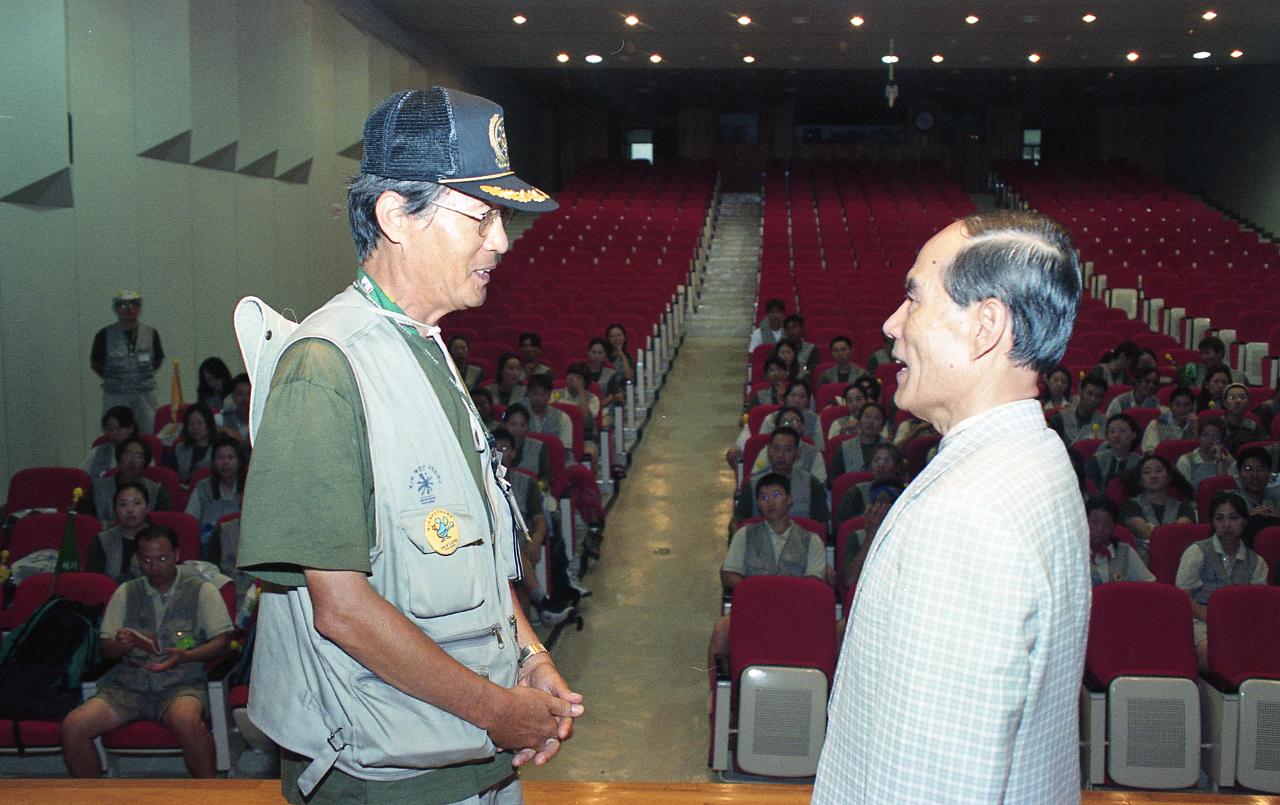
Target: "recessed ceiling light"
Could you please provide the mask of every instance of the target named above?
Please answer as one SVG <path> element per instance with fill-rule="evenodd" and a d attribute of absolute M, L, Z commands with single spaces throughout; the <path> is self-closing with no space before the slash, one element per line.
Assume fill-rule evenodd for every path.
<path fill-rule="evenodd" d="M 895 64 L 899 62 L 899 57 L 895 55 L 889 54 L 881 57 L 882 63 L 889 64 Z"/>
<path fill-rule="evenodd" d="M 865 23 L 865 19 L 861 16 L 856 15 L 851 17 L 849 21 L 852 26 L 856 27 L 860 27 Z"/>
<path fill-rule="evenodd" d="M 1032 53 L 1027 56 L 1029 62 L 1033 63 L 1037 63 L 1041 61 L 1041 56 L 1037 53 Z"/>
<path fill-rule="evenodd" d="M 1124 57 L 1130 62 L 1135 62 L 1140 59 L 1140 54 L 1135 51 L 1131 51 Z"/>
<path fill-rule="evenodd" d="M 1244 55 L 1243 50 L 1236 49 L 1231 51 L 1229 55 L 1233 58 L 1239 58 Z"/>
<path fill-rule="evenodd" d="M 600 55 L 596 54 L 589 54 L 584 57 L 585 61 L 592 64 L 596 64 L 600 63 L 604 60 Z"/>
<path fill-rule="evenodd" d="M 736 19 L 739 25 L 745 26 L 751 24 L 752 20 L 749 16 L 743 14 Z"/>
<path fill-rule="evenodd" d="M 1082 18 L 1083 22 L 1088 23 L 1092 23 L 1097 20 L 1097 16 L 1092 13 L 1086 13 Z"/>
<path fill-rule="evenodd" d="M 931 58 L 932 63 L 942 63 L 944 60 L 944 56 L 941 54 L 934 54 Z"/>
<path fill-rule="evenodd" d="M 630 14 L 624 18 L 624 22 L 629 26 L 633 26 L 637 25 L 640 21 L 638 17 L 634 14 Z"/>
<path fill-rule="evenodd" d="M 527 22 L 527 18 L 523 15 L 518 14 L 512 18 L 513 22 L 518 25 L 522 25 Z"/>
<path fill-rule="evenodd" d="M 656 64 L 661 62 L 663 58 L 661 55 L 662 54 L 654 53 L 649 56 L 649 60 L 653 63 Z"/>
<path fill-rule="evenodd" d="M 570 59 L 570 55 L 564 52 L 560 52 L 556 57 L 556 60 L 561 63 L 567 63 Z"/>
<path fill-rule="evenodd" d="M 965 22 L 971 25 L 975 24 L 979 22 L 979 17 L 971 14 L 965 17 Z"/>
<path fill-rule="evenodd" d="M 1211 10 L 1207 10 L 1201 15 L 1203 19 L 1207 21 L 1211 21 L 1215 19 L 1217 15 L 1216 11 Z"/>
<path fill-rule="evenodd" d="M 742 61 L 748 64 L 754 63 L 757 59 L 752 55 L 748 54 L 748 55 L 743 56 Z"/>
<path fill-rule="evenodd" d="M 1209 58 L 1212 54 L 1208 51 L 1198 51 L 1192 54 L 1194 59 L 1200 60 Z"/>

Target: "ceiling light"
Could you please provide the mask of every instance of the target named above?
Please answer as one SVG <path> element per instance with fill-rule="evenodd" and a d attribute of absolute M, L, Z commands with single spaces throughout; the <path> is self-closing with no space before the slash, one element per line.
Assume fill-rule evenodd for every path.
<path fill-rule="evenodd" d="M 1032 53 L 1027 56 L 1029 62 L 1033 63 L 1037 63 L 1041 61 L 1041 56 L 1037 53 Z"/>
<path fill-rule="evenodd" d="M 944 56 L 941 54 L 934 54 L 931 58 L 932 63 L 942 63 L 944 60 Z"/>
<path fill-rule="evenodd" d="M 742 60 L 744 63 L 751 64 L 755 62 L 756 58 L 752 55 L 748 54 L 748 55 L 743 56 Z"/>
<path fill-rule="evenodd" d="M 652 53 L 649 57 L 650 62 L 656 64 L 660 63 L 663 58 L 660 54 L 656 53 Z"/>
<path fill-rule="evenodd" d="M 512 18 L 513 22 L 518 25 L 522 25 L 527 22 L 527 18 L 523 15 L 518 14 Z"/>
<path fill-rule="evenodd" d="M 1094 13 L 1086 13 L 1081 19 L 1086 23 L 1092 23 L 1096 21 L 1097 17 Z"/>
<path fill-rule="evenodd" d="M 561 63 L 567 63 L 570 59 L 570 55 L 564 52 L 560 52 L 556 57 L 556 60 Z"/>
<path fill-rule="evenodd" d="M 881 57 L 882 63 L 889 64 L 895 64 L 899 62 L 899 57 L 893 54 L 889 54 Z"/>
<path fill-rule="evenodd" d="M 1212 21 L 1217 17 L 1217 13 L 1212 10 L 1207 10 L 1201 15 L 1204 20 L 1208 21 Z"/>
<path fill-rule="evenodd" d="M 1231 51 L 1229 55 L 1233 58 L 1239 58 L 1244 55 L 1243 50 L 1236 49 Z"/>
<path fill-rule="evenodd" d="M 1208 51 L 1198 51 L 1192 54 L 1194 59 L 1200 60 L 1209 58 L 1212 54 Z"/>
<path fill-rule="evenodd" d="M 1130 62 L 1136 62 L 1140 58 L 1140 54 L 1135 51 L 1131 51 L 1124 57 Z"/>
<path fill-rule="evenodd" d="M 745 26 L 750 25 L 752 21 L 750 17 L 744 14 L 738 17 L 737 20 L 738 24 Z"/>
<path fill-rule="evenodd" d="M 861 16 L 854 15 L 856 16 L 851 17 L 849 21 L 852 26 L 857 27 L 862 26 L 865 22 L 864 18 Z"/>
<path fill-rule="evenodd" d="M 629 26 L 636 26 L 640 21 L 636 15 L 632 14 L 624 17 L 624 22 Z"/>
<path fill-rule="evenodd" d="M 971 25 L 975 24 L 979 22 L 979 17 L 971 14 L 965 17 L 965 22 Z"/>
<path fill-rule="evenodd" d="M 600 55 L 596 54 L 589 54 L 584 57 L 585 61 L 592 64 L 596 64 L 600 63 L 604 60 Z"/>

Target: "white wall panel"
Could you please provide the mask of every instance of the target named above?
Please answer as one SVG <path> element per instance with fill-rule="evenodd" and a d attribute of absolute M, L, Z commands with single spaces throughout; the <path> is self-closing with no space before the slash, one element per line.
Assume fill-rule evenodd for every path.
<path fill-rule="evenodd" d="M 235 0 L 190 0 L 190 29 L 188 34 L 191 60 L 188 70 L 190 77 L 192 104 L 192 161 L 199 161 L 236 141 L 239 136 L 238 47 Z"/>
<path fill-rule="evenodd" d="M 4 196 L 65 168 L 68 164 L 66 30 L 65 5 L 47 0 L 5 0 L 0 6 L 0 93 L 0 170 L 0 196 Z"/>
<path fill-rule="evenodd" d="M 129 15 L 132 43 L 134 109 L 135 123 L 135 152 L 140 153 L 191 130 L 190 27 L 188 0 L 129 0 Z"/>

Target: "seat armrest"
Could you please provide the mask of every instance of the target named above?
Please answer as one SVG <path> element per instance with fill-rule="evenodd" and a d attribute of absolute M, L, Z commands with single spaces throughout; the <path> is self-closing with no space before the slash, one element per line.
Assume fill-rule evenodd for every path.
<path fill-rule="evenodd" d="M 1232 683 L 1220 674 L 1214 671 L 1205 669 L 1200 671 L 1200 678 L 1217 690 L 1223 693 L 1234 693 L 1238 692 L 1238 686 Z"/>

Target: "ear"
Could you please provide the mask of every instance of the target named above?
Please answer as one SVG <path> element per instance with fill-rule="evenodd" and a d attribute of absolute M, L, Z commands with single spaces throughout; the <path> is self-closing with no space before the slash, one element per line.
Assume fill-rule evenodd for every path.
<path fill-rule="evenodd" d="M 393 191 L 385 191 L 376 199 L 374 211 L 377 223 L 385 238 L 392 243 L 400 243 L 409 220 L 408 216 L 404 209 L 405 200 L 403 196 Z"/>
<path fill-rule="evenodd" d="M 974 327 L 971 343 L 971 360 L 979 360 L 989 355 L 1004 341 L 1007 334 L 1011 340 L 1011 320 L 1008 309 L 1001 301 L 995 298 L 989 298 L 976 303 L 972 319 Z"/>

